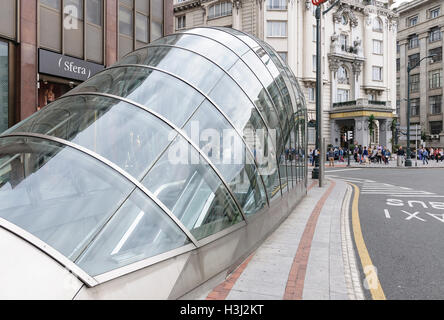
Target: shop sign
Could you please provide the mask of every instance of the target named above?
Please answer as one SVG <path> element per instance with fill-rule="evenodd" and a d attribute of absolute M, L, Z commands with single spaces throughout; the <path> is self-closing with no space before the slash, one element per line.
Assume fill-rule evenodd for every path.
<path fill-rule="evenodd" d="M 41 73 L 81 81 L 85 81 L 97 73 L 104 69 L 104 66 L 99 64 L 93 63 L 79 59 L 66 56 L 39 48 L 39 73 Z"/>

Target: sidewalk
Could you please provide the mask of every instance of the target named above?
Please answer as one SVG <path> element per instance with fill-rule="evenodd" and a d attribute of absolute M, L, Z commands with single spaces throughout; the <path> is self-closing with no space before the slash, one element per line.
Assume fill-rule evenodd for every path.
<path fill-rule="evenodd" d="M 245 300 L 270 300 L 331 299 L 335 300 L 354 299 L 363 299 L 363 295 L 356 265 L 349 227 L 348 208 L 348 202 L 342 199 L 349 200 L 352 191 L 345 182 L 328 180 L 323 188 L 318 188 L 318 181 L 309 179 L 309 193 L 276 231 L 231 274 L 225 279 L 221 279 L 207 290 L 200 293 L 195 299 L 226 300 L 238 299 Z"/>
<path fill-rule="evenodd" d="M 380 163 L 369 163 L 363 164 L 357 163 L 354 159 L 350 159 L 350 168 L 406 168 L 403 162 L 402 165 L 398 167 L 397 164 L 397 159 L 393 157 L 388 164 Z M 418 167 L 419 168 L 444 168 L 444 161 L 440 161 L 437 164 L 436 160 L 429 160 L 429 164 L 423 164 L 423 160 L 418 160 L 415 163 L 415 159 L 412 159 L 412 168 Z M 335 161 L 334 163 L 334 167 L 339 168 L 343 168 L 347 167 L 347 161 L 343 162 Z M 326 168 L 331 168 L 328 161 L 324 164 Z M 310 164 L 309 163 L 309 168 L 312 168 Z"/>

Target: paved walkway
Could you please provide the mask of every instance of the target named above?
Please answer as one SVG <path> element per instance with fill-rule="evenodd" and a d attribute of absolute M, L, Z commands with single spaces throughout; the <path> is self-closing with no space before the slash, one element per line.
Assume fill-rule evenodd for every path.
<path fill-rule="evenodd" d="M 206 292 L 202 293 L 198 299 L 224 300 L 222 299 L 263 300 L 336 299 L 363 299 L 349 228 L 348 205 L 343 205 L 343 199 L 350 199 L 351 190 L 345 182 L 338 180 L 334 181 L 329 180 L 323 188 L 319 188 L 316 181 L 309 180 L 310 188 L 308 194 L 274 233 L 267 238 L 265 242 L 226 279 L 222 279 Z"/>
<path fill-rule="evenodd" d="M 352 158 L 350 162 L 350 167 L 357 168 L 406 168 L 403 162 L 400 167 L 398 167 L 396 158 L 393 158 L 388 164 L 380 163 L 371 163 L 361 164 L 354 161 Z M 412 158 L 412 167 L 425 168 L 444 168 L 444 161 L 437 162 L 433 160 L 429 160 L 429 163 L 423 164 L 423 160 L 417 160 L 417 162 Z M 334 166 L 337 167 L 347 167 L 347 162 L 343 162 L 335 161 Z M 325 165 L 326 168 L 330 168 L 329 163 L 330 162 L 326 162 Z M 311 165 L 308 166 L 311 167 Z"/>

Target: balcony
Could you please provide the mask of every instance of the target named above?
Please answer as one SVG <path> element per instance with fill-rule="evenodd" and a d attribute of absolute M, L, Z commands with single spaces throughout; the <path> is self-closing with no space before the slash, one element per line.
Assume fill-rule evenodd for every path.
<path fill-rule="evenodd" d="M 360 99 L 341 102 L 333 103 L 332 108 L 329 113 L 332 114 L 332 117 L 336 117 L 340 114 L 352 112 L 354 114 L 358 112 L 364 113 L 373 112 L 379 114 L 388 114 L 386 115 L 392 114 L 395 110 L 391 106 L 391 101 L 379 101 L 369 100 L 365 98 L 360 98 Z M 335 116 L 333 114 L 338 114 Z"/>

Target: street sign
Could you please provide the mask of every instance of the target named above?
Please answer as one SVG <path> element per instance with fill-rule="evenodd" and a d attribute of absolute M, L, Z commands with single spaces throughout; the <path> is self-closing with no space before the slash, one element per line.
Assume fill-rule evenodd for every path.
<path fill-rule="evenodd" d="M 421 130 L 421 125 L 416 125 L 412 124 L 414 125 L 410 125 L 410 130 L 413 131 L 411 130 L 416 130 L 416 126 L 417 126 L 417 130 Z M 399 129 L 401 131 L 407 131 L 407 126 L 400 126 Z"/>

